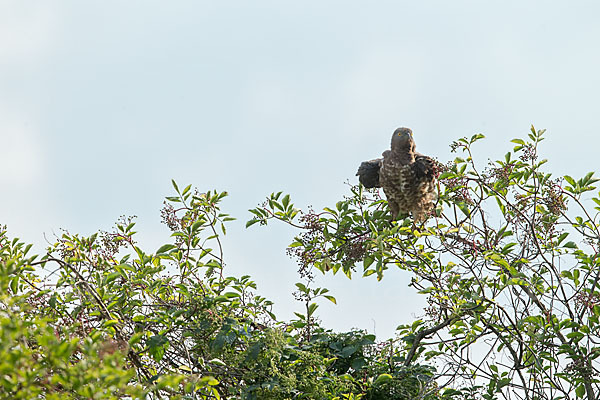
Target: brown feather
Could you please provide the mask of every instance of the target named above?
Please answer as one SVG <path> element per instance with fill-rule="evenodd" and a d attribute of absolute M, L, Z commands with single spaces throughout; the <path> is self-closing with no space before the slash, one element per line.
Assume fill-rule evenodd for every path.
<path fill-rule="evenodd" d="M 437 199 L 435 188 L 436 168 L 436 162 L 431 158 L 415 152 L 415 145 L 410 128 L 398 128 L 392 137 L 391 149 L 384 152 L 378 172 L 379 178 L 379 184 L 384 190 L 393 219 L 397 219 L 403 215 L 411 214 L 416 222 L 421 222 L 427 219 Z M 364 177 L 366 169 L 366 165 L 362 175 L 358 174 L 360 179 Z M 366 163 L 372 163 L 380 160 L 373 160 Z M 359 169 L 359 174 L 363 166 L 364 162 Z M 372 167 L 377 164 L 368 164 Z"/>

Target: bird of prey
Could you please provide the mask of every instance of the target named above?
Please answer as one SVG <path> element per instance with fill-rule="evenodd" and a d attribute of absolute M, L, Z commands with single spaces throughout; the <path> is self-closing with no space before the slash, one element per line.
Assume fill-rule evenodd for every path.
<path fill-rule="evenodd" d="M 381 187 L 386 195 L 393 221 L 401 216 L 410 213 L 416 222 L 421 222 L 426 220 L 432 210 L 437 197 L 435 189 L 435 179 L 437 175 L 437 163 L 431 158 L 415 152 L 415 143 L 412 136 L 412 131 L 408 128 L 399 128 L 394 131 L 391 142 L 391 149 L 382 153 L 383 158 L 362 162 L 357 173 L 360 183 L 367 188 Z"/>

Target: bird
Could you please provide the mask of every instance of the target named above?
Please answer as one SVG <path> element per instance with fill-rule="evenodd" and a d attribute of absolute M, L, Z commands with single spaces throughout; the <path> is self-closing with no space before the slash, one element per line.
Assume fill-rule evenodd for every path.
<path fill-rule="evenodd" d="M 361 162 L 356 174 L 359 178 L 359 182 L 366 188 L 382 188 L 386 196 L 393 221 L 405 216 L 411 214 L 415 222 L 424 222 L 429 216 L 437 198 L 435 180 L 438 174 L 438 163 L 430 157 L 415 152 L 415 145 L 412 130 L 408 128 L 402 127 L 396 129 L 392 136 L 390 149 L 383 152 L 381 158 Z"/>

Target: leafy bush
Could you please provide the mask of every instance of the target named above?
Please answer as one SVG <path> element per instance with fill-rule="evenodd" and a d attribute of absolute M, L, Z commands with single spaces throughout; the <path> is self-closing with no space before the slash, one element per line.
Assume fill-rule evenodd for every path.
<path fill-rule="evenodd" d="M 0 345 L 1 392 L 10 399 L 55 398 L 151 398 L 209 399 L 216 398 L 269 399 L 349 399 L 372 398 L 373 388 L 385 388 L 376 379 L 389 370 L 378 363 L 374 337 L 363 332 L 334 333 L 319 326 L 313 319 L 314 305 L 308 306 L 306 315 L 298 313 L 299 319 L 288 323 L 276 320 L 270 309 L 272 303 L 256 293 L 256 286 L 249 276 L 233 277 L 225 275 L 221 238 L 226 232 L 225 224 L 233 218 L 221 212 L 219 204 L 227 193 L 192 191 L 191 185 L 182 190 L 173 182 L 177 196 L 168 197 L 162 211 L 163 222 L 171 229 L 173 240 L 151 253 L 143 251 L 135 241 L 135 224 L 131 218 L 121 218 L 112 232 L 99 232 L 88 237 L 64 232 L 41 258 L 27 255 L 30 248 L 17 239 L 9 239 L 5 228 L 0 230 L 0 265 L 2 341 Z M 311 300 L 316 295 L 335 300 L 325 289 L 310 290 L 299 283 Z"/>
<path fill-rule="evenodd" d="M 341 270 L 349 277 L 357 273 L 382 279 L 391 265 L 413 273 L 412 286 L 427 297 L 429 306 L 423 319 L 397 328 L 403 345 L 397 352 L 401 366 L 410 367 L 417 361 L 436 364 L 440 369 L 431 375 L 447 397 L 490 400 L 500 398 L 545 399 L 600 398 L 599 374 L 600 338 L 600 230 L 599 225 L 600 197 L 591 195 L 597 180 L 591 172 L 579 180 L 571 177 L 554 178 L 542 169 L 546 161 L 538 159 L 538 148 L 545 132 L 532 128 L 527 140 L 513 139 L 515 147 L 500 160 L 481 166 L 474 157 L 473 148 L 483 135 L 460 139 L 452 144 L 452 150 L 463 153 L 446 165 L 439 179 L 439 198 L 436 209 L 425 224 L 417 227 L 410 218 L 391 223 L 386 203 L 376 191 L 352 186 L 351 196 L 320 212 L 296 210 L 287 195 L 273 194 L 264 205 L 252 210 L 254 217 L 248 224 L 265 224 L 274 219 L 287 223 L 300 231 L 289 248 L 304 270 L 335 274 Z"/>
<path fill-rule="evenodd" d="M 137 245 L 134 221 L 123 217 L 112 232 L 99 232 L 88 237 L 64 232 L 43 256 L 29 256 L 30 247 L 0 231 L 0 395 L 12 399 L 56 398 L 293 399 L 539 399 L 600 398 L 598 373 L 600 349 L 600 231 L 598 224 L 600 197 L 591 195 L 596 180 L 591 173 L 580 179 L 554 177 L 543 170 L 544 161 L 537 158 L 544 131 L 532 130 L 527 140 L 517 139 L 504 159 L 482 166 L 474 159 L 473 148 L 483 135 L 460 139 L 451 146 L 462 155 L 445 165 L 439 179 L 439 200 L 430 218 L 418 226 L 409 218 L 391 222 L 386 202 L 376 191 L 353 185 L 348 197 L 320 212 L 295 209 L 289 195 L 275 193 L 254 210 L 247 226 L 280 220 L 298 231 L 287 251 L 298 260 L 300 277 L 295 294 L 302 306 L 293 321 L 278 321 L 271 311 L 272 302 L 259 295 L 250 276 L 226 276 L 221 239 L 231 218 L 219 208 L 225 192 L 198 192 L 187 186 L 181 191 L 174 181 L 175 196 L 167 197 L 161 217 L 172 233 L 170 241 L 151 253 Z M 337 302 L 326 288 L 314 287 L 314 273 L 372 276 L 382 280 L 393 265 L 413 275 L 412 285 L 430 303 L 423 318 L 398 326 L 397 337 L 380 342 L 364 331 L 331 332 L 316 318 L 320 299 Z"/>

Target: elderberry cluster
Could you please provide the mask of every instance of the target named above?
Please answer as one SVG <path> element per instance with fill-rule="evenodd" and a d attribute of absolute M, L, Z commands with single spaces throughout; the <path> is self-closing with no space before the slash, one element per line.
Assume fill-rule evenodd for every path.
<path fill-rule="evenodd" d="M 577 305 L 581 307 L 584 307 L 591 311 L 593 307 L 600 304 L 600 296 L 595 293 L 587 293 L 579 292 L 576 296 L 575 300 Z"/>
<path fill-rule="evenodd" d="M 510 176 L 513 171 L 514 165 L 515 164 L 509 163 L 499 167 L 495 167 L 491 168 L 489 172 L 491 177 L 504 186 L 508 185 L 510 180 Z"/>
<path fill-rule="evenodd" d="M 101 245 L 99 251 L 104 259 L 111 259 L 119 252 L 120 248 L 125 246 L 127 244 L 131 244 L 135 243 L 130 236 L 126 236 L 121 232 L 114 230 L 112 232 L 100 231 L 100 235 Z M 128 226 L 137 217 L 133 216 L 121 216 L 117 222 L 117 225 Z"/>
<path fill-rule="evenodd" d="M 166 225 L 172 232 L 176 231 L 180 229 L 181 222 L 179 218 L 177 217 L 175 208 L 169 203 L 165 201 L 162 209 L 161 210 L 161 219 L 162 223 Z"/>
<path fill-rule="evenodd" d="M 522 147 L 521 151 L 523 152 L 519 157 L 521 161 L 526 162 L 530 161 L 534 161 L 538 158 L 535 146 L 530 143 Z"/>
<path fill-rule="evenodd" d="M 308 212 L 303 214 L 298 221 L 303 224 L 303 232 L 299 235 L 297 239 L 303 245 L 295 247 L 287 247 L 286 252 L 289 257 L 295 259 L 299 266 L 298 272 L 301 277 L 312 280 L 313 276 L 309 269 L 318 259 L 318 253 L 312 246 L 323 242 L 322 226 L 319 220 L 319 215 L 315 213 L 313 209 L 309 207 Z"/>
<path fill-rule="evenodd" d="M 467 177 L 455 176 L 442 179 L 440 181 L 446 188 L 450 194 L 451 192 L 450 199 L 455 202 L 462 202 L 470 204 L 473 204 L 473 200 L 469 191 L 468 186 L 468 181 Z M 437 172 L 443 172 L 448 171 L 452 169 L 453 164 L 454 163 L 450 162 L 445 165 L 438 163 L 439 171 Z"/>
<path fill-rule="evenodd" d="M 565 199 L 562 194 L 562 188 L 560 187 L 558 179 L 557 180 L 551 181 L 547 184 L 545 186 L 543 202 L 552 214 L 557 215 L 566 210 L 566 206 Z"/>

